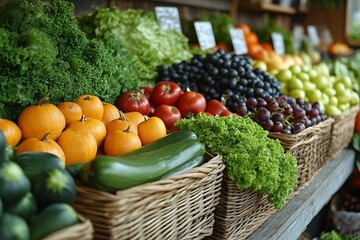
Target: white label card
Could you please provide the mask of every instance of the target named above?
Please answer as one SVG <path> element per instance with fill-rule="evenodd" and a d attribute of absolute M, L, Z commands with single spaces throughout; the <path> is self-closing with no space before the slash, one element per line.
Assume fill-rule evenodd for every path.
<path fill-rule="evenodd" d="M 293 31 L 294 42 L 294 46 L 295 50 L 300 50 L 304 36 L 304 30 L 302 26 L 294 26 Z"/>
<path fill-rule="evenodd" d="M 234 49 L 234 53 L 240 55 L 248 53 L 248 50 L 244 34 L 243 30 L 234 28 L 230 28 L 230 35 L 232 43 Z"/>
<path fill-rule="evenodd" d="M 285 53 L 285 46 L 283 36 L 281 33 L 273 32 L 271 34 L 273 45 L 274 51 L 280 55 L 286 54 Z"/>
<path fill-rule="evenodd" d="M 307 25 L 307 30 L 311 43 L 312 41 L 313 46 L 318 46 L 320 43 L 319 35 L 317 30 L 315 26 L 311 25 L 309 25 L 308 27 Z"/>
<path fill-rule="evenodd" d="M 208 21 L 195 21 L 194 24 L 195 29 L 198 41 L 201 49 L 204 50 L 212 48 L 216 46 L 215 36 L 214 35 L 211 23 Z"/>
<path fill-rule="evenodd" d="M 181 25 L 178 8 L 176 7 L 163 7 L 157 6 L 159 7 L 155 7 L 155 13 L 158 21 L 162 29 L 167 30 L 174 30 L 181 33 L 182 32 Z"/>

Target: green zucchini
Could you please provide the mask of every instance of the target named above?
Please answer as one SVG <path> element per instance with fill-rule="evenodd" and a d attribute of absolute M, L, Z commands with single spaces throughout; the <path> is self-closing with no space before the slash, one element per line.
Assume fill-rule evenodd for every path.
<path fill-rule="evenodd" d="M 189 130 L 180 130 L 169 134 L 164 137 L 157 140 L 150 144 L 148 144 L 142 147 L 141 148 L 123 155 L 121 156 L 128 156 L 135 155 L 141 153 L 155 150 L 161 147 L 162 147 L 166 146 L 171 143 L 181 142 L 187 140 L 197 140 L 197 135 L 193 132 Z"/>
<path fill-rule="evenodd" d="M 99 156 L 92 161 L 91 161 L 89 165 L 83 165 L 81 170 L 85 172 L 81 174 L 85 182 L 88 181 L 95 187 L 104 191 L 113 192 L 117 190 L 121 190 L 161 179 L 162 176 L 171 170 L 191 160 L 195 157 L 205 155 L 205 148 L 203 144 L 196 140 L 190 139 L 171 143 L 150 151 L 137 153 L 137 150 L 133 151 L 132 155 L 116 157 L 106 156 Z"/>
<path fill-rule="evenodd" d="M 37 240 L 42 239 L 46 236 L 54 232 L 68 227 L 73 225 L 77 223 L 77 214 L 75 210 L 69 204 L 63 203 L 57 203 L 49 206 L 43 210 L 37 215 L 32 218 L 29 223 L 30 233 L 30 240 Z"/>
<path fill-rule="evenodd" d="M 6 150 L 6 160 L 12 160 L 14 156 L 15 152 L 14 148 L 13 148 L 8 144 L 7 143 Z"/>
<path fill-rule="evenodd" d="M 84 163 L 82 162 L 80 163 L 76 163 L 66 166 L 65 169 L 69 172 L 72 177 L 76 179 L 80 179 L 80 170 L 82 166 Z"/>
<path fill-rule="evenodd" d="M 3 206 L 1 198 L 0 199 L 0 219 L 3 213 Z"/>
<path fill-rule="evenodd" d="M 200 156 L 197 156 L 181 165 L 169 171 L 162 176 L 161 179 L 164 179 L 169 178 L 174 176 L 179 175 L 189 170 L 199 166 L 204 163 L 205 157 L 204 155 Z"/>
<path fill-rule="evenodd" d="M 20 217 L 19 216 L 7 213 L 4 213 L 0 219 L 0 239 L 3 240 L 28 240 L 30 235 L 28 225 L 25 220 Z"/>
<path fill-rule="evenodd" d="M 32 216 L 36 214 L 37 210 L 37 205 L 36 200 L 34 196 L 31 192 L 28 192 L 22 200 L 15 205 L 7 209 L 6 212 L 9 213 L 19 216 L 28 221 Z"/>
<path fill-rule="evenodd" d="M 39 175 L 39 177 L 34 182 L 32 186 L 32 192 L 37 200 L 39 207 L 43 208 L 54 203 L 66 203 L 70 204 L 74 202 L 76 197 L 76 188 L 74 180 L 70 174 L 64 169 L 52 169 Z"/>
<path fill-rule="evenodd" d="M 7 161 L 0 169 L 0 197 L 3 201 L 4 209 L 6 209 L 11 206 L 17 204 L 30 190 L 30 182 L 28 178 L 24 174 L 21 168 L 16 163 L 11 161 Z"/>
<path fill-rule="evenodd" d="M 6 139 L 2 131 L 0 129 L 0 166 L 2 166 L 7 159 L 7 150 L 6 152 L 7 144 Z"/>
<path fill-rule="evenodd" d="M 28 177 L 31 182 L 34 182 L 34 180 L 39 178 L 39 175 L 43 172 L 45 172 L 52 169 L 64 169 L 65 167 L 63 161 L 57 156 L 51 153 L 45 152 L 24 152 L 16 156 L 13 160 L 13 162 L 17 163 L 23 170 L 25 175 Z"/>

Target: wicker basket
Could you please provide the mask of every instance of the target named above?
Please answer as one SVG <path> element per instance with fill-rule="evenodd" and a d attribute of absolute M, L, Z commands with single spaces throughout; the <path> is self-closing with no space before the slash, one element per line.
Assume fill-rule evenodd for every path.
<path fill-rule="evenodd" d="M 183 174 L 168 179 L 146 184 L 121 191 L 112 194 L 100 191 L 77 184 L 78 196 L 74 206 L 76 210 L 92 221 L 95 231 L 94 235 L 96 239 L 201 239 L 212 234 L 214 222 L 214 210 L 219 200 L 224 166 L 221 155 L 217 154 L 215 156 L 211 156 L 208 162 Z"/>
<path fill-rule="evenodd" d="M 224 174 L 219 204 L 217 206 L 215 210 L 215 222 L 214 231 L 210 239 L 246 239 L 251 234 L 269 218 L 276 212 L 275 208 L 267 200 L 267 196 L 251 191 L 244 191 L 238 189 L 233 181 L 232 181 Z"/>
<path fill-rule="evenodd" d="M 345 148 L 350 144 L 354 131 L 356 115 L 359 110 L 359 106 L 357 105 L 345 111 L 340 115 L 338 116 L 334 116 L 334 121 L 332 125 L 331 136 L 331 141 L 328 153 L 328 158 L 331 159 L 335 157 Z"/>
<path fill-rule="evenodd" d="M 86 219 L 80 215 L 78 215 L 78 223 L 74 225 L 69 227 L 52 233 L 44 238 L 42 239 L 45 240 L 89 240 L 93 239 L 93 227 L 90 221 L 91 220 Z"/>

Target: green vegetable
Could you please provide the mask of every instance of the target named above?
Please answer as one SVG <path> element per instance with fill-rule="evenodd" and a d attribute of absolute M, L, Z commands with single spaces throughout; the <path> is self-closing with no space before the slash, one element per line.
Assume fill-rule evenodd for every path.
<path fill-rule="evenodd" d="M 148 12 L 138 9 L 130 9 L 122 11 L 115 7 L 97 7 L 91 14 L 80 19 L 80 24 L 83 30 L 91 36 L 99 39 L 103 39 L 107 36 L 113 36 L 126 46 L 132 57 L 132 63 L 137 71 L 140 81 L 142 85 L 153 85 L 157 74 L 156 66 L 160 65 L 170 65 L 176 62 L 190 59 L 192 55 L 188 46 L 188 39 L 183 35 L 173 30 L 169 31 L 162 30 L 153 12 Z"/>
<path fill-rule="evenodd" d="M 5 209 L 19 202 L 30 190 L 30 182 L 23 172 L 21 168 L 15 163 L 11 161 L 7 161 L 0 169 L 0 197 L 2 200 Z"/>
<path fill-rule="evenodd" d="M 6 212 L 9 213 L 19 216 L 28 221 L 29 221 L 32 216 L 36 214 L 37 210 L 37 205 L 36 200 L 34 196 L 31 192 L 28 192 L 23 198 L 22 200 L 15 205 L 7 209 Z"/>
<path fill-rule="evenodd" d="M 160 178 L 162 179 L 166 179 L 171 177 L 176 176 L 194 168 L 199 166 L 204 163 L 205 157 L 206 156 L 197 156 L 192 159 L 169 171 Z"/>
<path fill-rule="evenodd" d="M 13 148 L 8 144 L 7 143 L 6 150 L 6 160 L 12 160 L 14 156 L 15 152 L 14 148 Z"/>
<path fill-rule="evenodd" d="M 80 178 L 80 170 L 82 166 L 84 163 L 82 162 L 80 163 L 76 163 L 69 165 L 68 164 L 65 168 L 70 174 L 73 178 L 78 179 Z"/>
<path fill-rule="evenodd" d="M 13 162 L 17 163 L 22 169 L 24 173 L 28 178 L 32 182 L 39 178 L 40 174 L 48 171 L 54 169 L 64 169 L 65 167 L 63 161 L 57 156 L 51 153 L 45 152 L 24 152 L 13 158 Z"/>
<path fill-rule="evenodd" d="M 193 131 L 197 134 L 199 141 L 205 144 L 206 148 L 210 151 L 219 153 L 223 156 L 229 178 L 233 181 L 239 189 L 246 190 L 252 190 L 260 193 L 267 194 L 269 202 L 273 204 L 278 210 L 282 207 L 286 199 L 295 189 L 297 178 L 297 164 L 296 160 L 292 155 L 285 153 L 283 148 L 278 140 L 274 140 L 267 137 L 268 132 L 264 130 L 257 124 L 248 118 L 242 118 L 234 115 L 226 117 L 214 116 L 207 116 L 203 114 L 199 114 L 196 118 L 182 119 L 174 124 L 181 129 L 187 129 Z"/>
<path fill-rule="evenodd" d="M 1 92 L 0 99 L 0 116 L 10 119 L 15 120 L 22 109 L 31 104 L 35 104 L 41 97 L 48 96 L 54 104 L 64 101 L 75 101 L 77 97 L 85 93 L 101 97 L 103 101 L 114 102 L 119 93 L 138 87 L 138 83 L 136 73 L 131 63 L 131 59 L 123 45 L 110 36 L 106 37 L 103 41 L 88 38 L 86 34 L 79 27 L 78 22 L 73 13 L 74 9 L 72 4 L 64 0 L 57 0 L 49 2 L 40 0 L 31 1 L 23 0 L 12 0 L 0 8 L 0 88 Z"/>
<path fill-rule="evenodd" d="M 319 238 L 317 239 L 322 240 L 359 240 L 360 238 L 356 236 L 343 236 L 335 231 L 336 230 L 333 230 L 329 232 L 321 232 Z"/>
<path fill-rule="evenodd" d="M 193 161 L 194 157 L 203 156 L 205 153 L 205 149 L 204 145 L 196 140 L 190 140 L 192 139 L 175 142 L 169 142 L 165 145 L 156 149 L 149 151 L 137 153 L 136 149 L 132 155 L 124 155 L 117 157 L 103 156 L 99 156 L 92 161 L 83 165 L 81 171 L 82 180 L 85 182 L 90 182 L 97 188 L 104 191 L 112 192 L 125 189 L 146 183 L 158 180 L 165 174 L 189 161 Z"/>
<path fill-rule="evenodd" d="M 25 220 L 18 216 L 12 214 L 6 213 L 4 213 L 2 217 L 0 219 L 0 239 L 3 240 L 28 240 L 30 235 L 29 232 L 29 228 Z"/>
<path fill-rule="evenodd" d="M 8 158 L 7 155 L 8 157 L 7 150 L 7 144 L 6 139 L 4 135 L 0 129 L 0 168 L 3 165 Z"/>
<path fill-rule="evenodd" d="M 52 169 L 39 175 L 39 177 L 34 182 L 32 186 L 32 191 L 38 202 L 39 206 L 44 207 L 48 206 L 55 203 L 66 203 L 71 204 L 75 201 L 76 195 L 76 188 L 74 180 L 70 174 L 64 169 Z"/>
<path fill-rule="evenodd" d="M 77 214 L 75 210 L 69 205 L 65 203 L 57 203 L 49 206 L 42 211 L 37 215 L 32 218 L 29 224 L 30 230 L 30 239 L 33 240 L 43 239 L 46 236 L 54 232 L 71 226 L 77 223 Z"/>

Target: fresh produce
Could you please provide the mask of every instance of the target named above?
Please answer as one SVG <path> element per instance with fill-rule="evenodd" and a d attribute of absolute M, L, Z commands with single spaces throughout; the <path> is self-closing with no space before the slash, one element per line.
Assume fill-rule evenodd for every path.
<path fill-rule="evenodd" d="M 15 151 L 15 156 L 16 156 L 22 153 L 31 151 L 34 152 L 48 152 L 54 154 L 60 158 L 64 163 L 66 162 L 65 155 L 62 149 L 57 143 L 57 142 L 53 140 L 48 138 L 49 133 L 46 133 L 42 139 L 38 139 L 33 137 L 25 140 L 19 144 Z"/>
<path fill-rule="evenodd" d="M 163 104 L 170 105 L 174 105 L 178 100 L 182 93 L 182 90 L 179 85 L 173 82 L 163 81 L 159 82 L 157 82 L 152 90 L 151 95 L 151 99 L 152 103 L 156 106 Z"/>
<path fill-rule="evenodd" d="M 104 109 L 102 101 L 97 96 L 91 95 L 81 95 L 81 96 L 77 98 L 76 103 L 81 106 L 83 114 L 84 115 L 87 117 L 96 119 L 101 120 L 103 116 Z"/>
<path fill-rule="evenodd" d="M 270 203 L 273 203 L 278 210 L 283 206 L 287 197 L 293 192 L 296 185 L 297 177 L 297 163 L 295 158 L 289 153 L 285 153 L 283 148 L 278 140 L 274 140 L 267 137 L 268 132 L 264 130 L 257 124 L 249 118 L 243 118 L 235 115 L 223 117 L 217 116 L 207 116 L 204 114 L 200 114 L 196 117 L 186 119 L 182 119 L 174 124 L 180 129 L 185 129 L 193 131 L 197 134 L 199 140 L 206 146 L 207 150 L 220 153 L 223 157 L 227 168 L 227 173 L 230 179 L 233 180 L 237 187 L 242 190 L 249 189 L 261 193 L 266 194 Z"/>
<path fill-rule="evenodd" d="M 11 161 L 6 161 L 0 169 L 0 197 L 2 201 L 4 208 L 5 209 L 15 204 L 21 200 L 30 190 L 30 182 L 20 167 L 16 163 Z"/>
<path fill-rule="evenodd" d="M 136 150 L 124 155 L 118 157 L 102 156 L 98 156 L 92 161 L 85 164 L 81 167 L 81 177 L 83 181 L 88 183 L 101 190 L 112 192 L 119 190 L 125 189 L 153 181 L 159 180 L 163 175 L 172 170 L 187 162 L 197 160 L 196 157 L 205 155 L 205 150 L 204 145 L 199 142 L 195 139 L 189 139 L 189 137 L 193 138 L 193 134 L 189 135 L 189 133 L 180 131 L 168 135 L 169 139 L 166 137 L 154 142 L 156 149 L 150 143 L 148 148 Z M 175 141 L 169 141 L 185 135 L 189 136 L 187 138 Z"/>
<path fill-rule="evenodd" d="M 223 104 L 223 103 L 215 99 L 211 99 L 211 100 L 207 102 L 205 112 L 207 112 L 211 114 L 212 115 L 227 116 L 232 114 Z"/>
<path fill-rule="evenodd" d="M 49 171 L 53 169 L 64 169 L 64 163 L 58 156 L 48 152 L 24 152 L 15 157 L 14 157 L 12 161 L 19 165 L 26 176 L 32 182 L 39 178 L 41 173 Z"/>
<path fill-rule="evenodd" d="M 97 143 L 98 148 L 102 143 L 105 138 L 106 134 L 106 129 L 105 125 L 100 119 L 87 117 L 83 114 L 82 118 L 69 124 L 68 129 L 75 131 L 87 133 L 91 133 L 94 137 Z"/>
<path fill-rule="evenodd" d="M 103 102 L 103 106 L 104 110 L 103 116 L 101 120 L 105 125 L 105 126 L 111 121 L 120 118 L 120 113 L 118 108 L 114 105 L 110 103 Z"/>
<path fill-rule="evenodd" d="M 140 113 L 141 112 L 134 111 L 130 111 L 132 112 L 125 112 L 124 115 L 126 119 L 132 122 L 136 125 L 137 125 L 142 122 L 146 120 L 146 116 Z"/>
<path fill-rule="evenodd" d="M 7 153 L 6 148 L 7 150 L 7 144 L 6 139 L 4 135 L 2 130 L 0 130 L 0 167 L 4 164 L 7 159 Z"/>
<path fill-rule="evenodd" d="M 7 145 L 8 143 L 11 147 L 15 147 L 20 141 L 22 136 L 22 134 L 21 130 L 17 124 L 10 120 L 2 118 L 0 118 L 0 129 L 4 135 L 6 139 Z"/>
<path fill-rule="evenodd" d="M 119 156 L 129 152 L 133 151 L 142 147 L 142 143 L 138 135 L 129 131 L 130 126 L 128 126 L 128 128 L 124 130 L 118 130 L 108 133 L 105 139 L 103 149 L 104 147 L 104 152 L 106 155 L 113 156 Z"/>
<path fill-rule="evenodd" d="M 120 117 L 111 121 L 107 124 L 106 125 L 106 129 L 107 135 L 114 131 L 124 131 L 133 133 L 137 135 L 138 134 L 137 125 L 132 121 L 126 118 L 124 113 L 122 111 L 118 111 L 120 116 Z M 142 120 L 144 117 L 143 115 L 139 113 Z"/>
<path fill-rule="evenodd" d="M 5 240 L 15 240 L 13 239 L 20 240 L 26 240 L 31 239 L 30 237 L 29 228 L 25 220 L 22 218 L 16 215 L 7 213 L 4 213 L 0 219 L 0 239 Z"/>
<path fill-rule="evenodd" d="M 281 93 L 297 98 L 301 98 L 312 103 L 319 102 L 327 115 L 331 116 L 338 115 L 342 112 L 359 103 L 359 95 L 352 90 L 352 82 L 350 78 L 345 76 L 334 76 L 330 74 L 330 71 L 327 65 L 321 63 L 312 67 L 294 65 L 288 69 L 284 69 L 275 74 L 275 76 L 282 84 Z"/>
<path fill-rule="evenodd" d="M 155 116 L 153 116 L 149 118 L 142 122 L 137 125 L 138 131 L 138 135 L 141 141 L 142 145 L 146 145 L 151 143 L 166 136 L 167 133 L 165 124 L 164 123 L 161 119 Z"/>
<path fill-rule="evenodd" d="M 61 133 L 64 128 L 66 123 L 65 118 L 61 111 L 54 105 L 50 103 L 44 103 L 49 99 L 46 97 L 44 97 L 35 105 L 28 106 L 22 110 L 18 118 L 18 125 L 22 132 L 23 139 L 34 137 L 40 139 L 42 139 L 46 133 L 49 133 L 48 138 L 51 139 L 56 140 Z"/>
<path fill-rule="evenodd" d="M 323 111 L 319 102 L 312 103 L 306 102 L 301 98 L 294 98 L 286 95 L 282 95 L 277 98 L 272 98 L 268 97 L 262 98 L 250 98 L 238 105 L 236 113 L 242 116 L 246 116 L 251 118 L 265 129 L 271 132 L 280 132 L 286 134 L 295 134 L 300 132 L 327 119 L 327 115 Z"/>
<path fill-rule="evenodd" d="M 122 11 L 115 7 L 98 7 L 89 15 L 83 16 L 80 20 L 80 24 L 83 30 L 90 36 L 99 39 L 105 39 L 110 35 L 125 45 L 133 58 L 129 62 L 133 65 L 137 72 L 141 85 L 152 86 L 156 75 L 156 66 L 164 64 L 168 65 L 188 59 L 192 57 L 188 44 L 188 39 L 183 35 L 175 31 L 167 31 L 162 29 L 157 21 L 154 13 L 145 11 L 138 9 L 130 9 Z"/>
<path fill-rule="evenodd" d="M 66 165 L 70 165 L 75 163 L 84 162 L 90 161 L 94 159 L 97 153 L 98 149 L 98 143 L 93 134 L 89 132 L 83 131 L 75 131 L 69 128 L 61 133 L 61 134 L 57 140 L 57 142 L 63 150 L 65 155 L 66 161 Z"/>
<path fill-rule="evenodd" d="M 158 106 L 157 106 L 154 111 L 153 116 L 160 117 L 158 118 L 162 119 L 167 129 L 170 129 L 173 124 L 177 121 L 181 119 L 181 113 L 179 109 L 175 106 L 163 104 Z"/>
<path fill-rule="evenodd" d="M 57 106 L 64 116 L 65 118 L 66 126 L 68 126 L 71 122 L 79 120 L 82 117 L 83 113 L 82 109 L 80 105 L 74 102 L 62 102 L 57 105 Z"/>
<path fill-rule="evenodd" d="M 150 104 L 147 98 L 144 94 L 144 93 L 138 90 L 130 90 L 128 91 L 123 93 L 119 96 L 117 98 L 115 104 L 118 109 L 124 112 L 133 112 L 135 111 L 140 113 L 144 115 L 147 115 L 150 109 Z"/>
<path fill-rule="evenodd" d="M 44 209 L 38 214 L 34 216 L 31 220 L 29 224 L 30 234 L 30 240 L 43 239 L 47 235 L 58 230 L 68 227 L 77 223 L 77 215 L 75 210 L 69 204 L 63 203 L 56 203 L 58 204 L 53 204 Z"/>
<path fill-rule="evenodd" d="M 0 87 L 2 91 L 0 98 L 0 116 L 15 121 L 21 110 L 28 106 L 36 103 L 38 99 L 44 96 L 49 96 L 53 104 L 57 104 L 62 101 L 73 101 L 82 94 L 86 93 L 101 96 L 104 101 L 113 102 L 119 93 L 139 87 L 134 67 L 131 63 L 131 59 L 121 43 L 111 36 L 101 41 L 94 39 L 88 39 L 85 33 L 79 28 L 78 21 L 74 14 L 74 6 L 66 0 L 57 0 L 50 3 L 39 0 L 33 1 L 15 0 L 9 2 L 0 8 L 0 43 Z"/>
<path fill-rule="evenodd" d="M 204 96 L 201 93 L 193 91 L 185 91 L 179 98 L 176 104 L 180 112 L 182 117 L 185 118 L 193 116 L 195 116 L 201 112 L 204 112 L 206 108 L 206 100 Z"/>
<path fill-rule="evenodd" d="M 320 240 L 356 240 L 360 239 L 356 236 L 344 236 L 334 230 L 329 231 L 331 232 L 324 232 L 326 231 L 321 232 L 319 237 L 317 238 Z"/>
<path fill-rule="evenodd" d="M 32 185 L 32 193 L 36 196 L 38 205 L 41 207 L 45 207 L 57 203 L 66 203 L 71 204 L 75 201 L 76 195 L 76 189 L 74 180 L 70 174 L 65 169 L 55 168 L 44 172 L 42 172 L 37 179 L 35 179 Z"/>
<path fill-rule="evenodd" d="M 199 166 L 204 163 L 205 159 L 205 156 L 199 156 L 195 157 L 190 161 L 183 164 L 171 170 L 162 176 L 161 179 L 165 179 L 178 175 L 194 168 Z"/>
<path fill-rule="evenodd" d="M 281 85 L 279 81 L 265 72 L 259 69 L 254 69 L 251 64 L 251 60 L 248 57 L 236 55 L 232 55 L 221 50 L 205 56 L 200 55 L 196 55 L 188 62 L 185 61 L 168 66 L 162 65 L 158 67 L 158 72 L 157 81 L 172 81 L 179 84 L 183 91 L 189 90 L 200 93 L 205 97 L 207 101 L 214 99 L 221 101 L 225 98 L 225 105 L 231 112 L 235 111 L 236 107 L 241 101 L 242 98 L 255 97 L 263 97 L 268 96 L 275 97 L 279 96 Z"/>
<path fill-rule="evenodd" d="M 37 211 L 37 205 L 36 200 L 34 196 L 31 192 L 28 192 L 18 203 L 10 207 L 5 211 L 8 213 L 10 213 L 18 216 L 23 218 L 24 220 L 29 221 L 31 217 L 35 215 Z"/>

